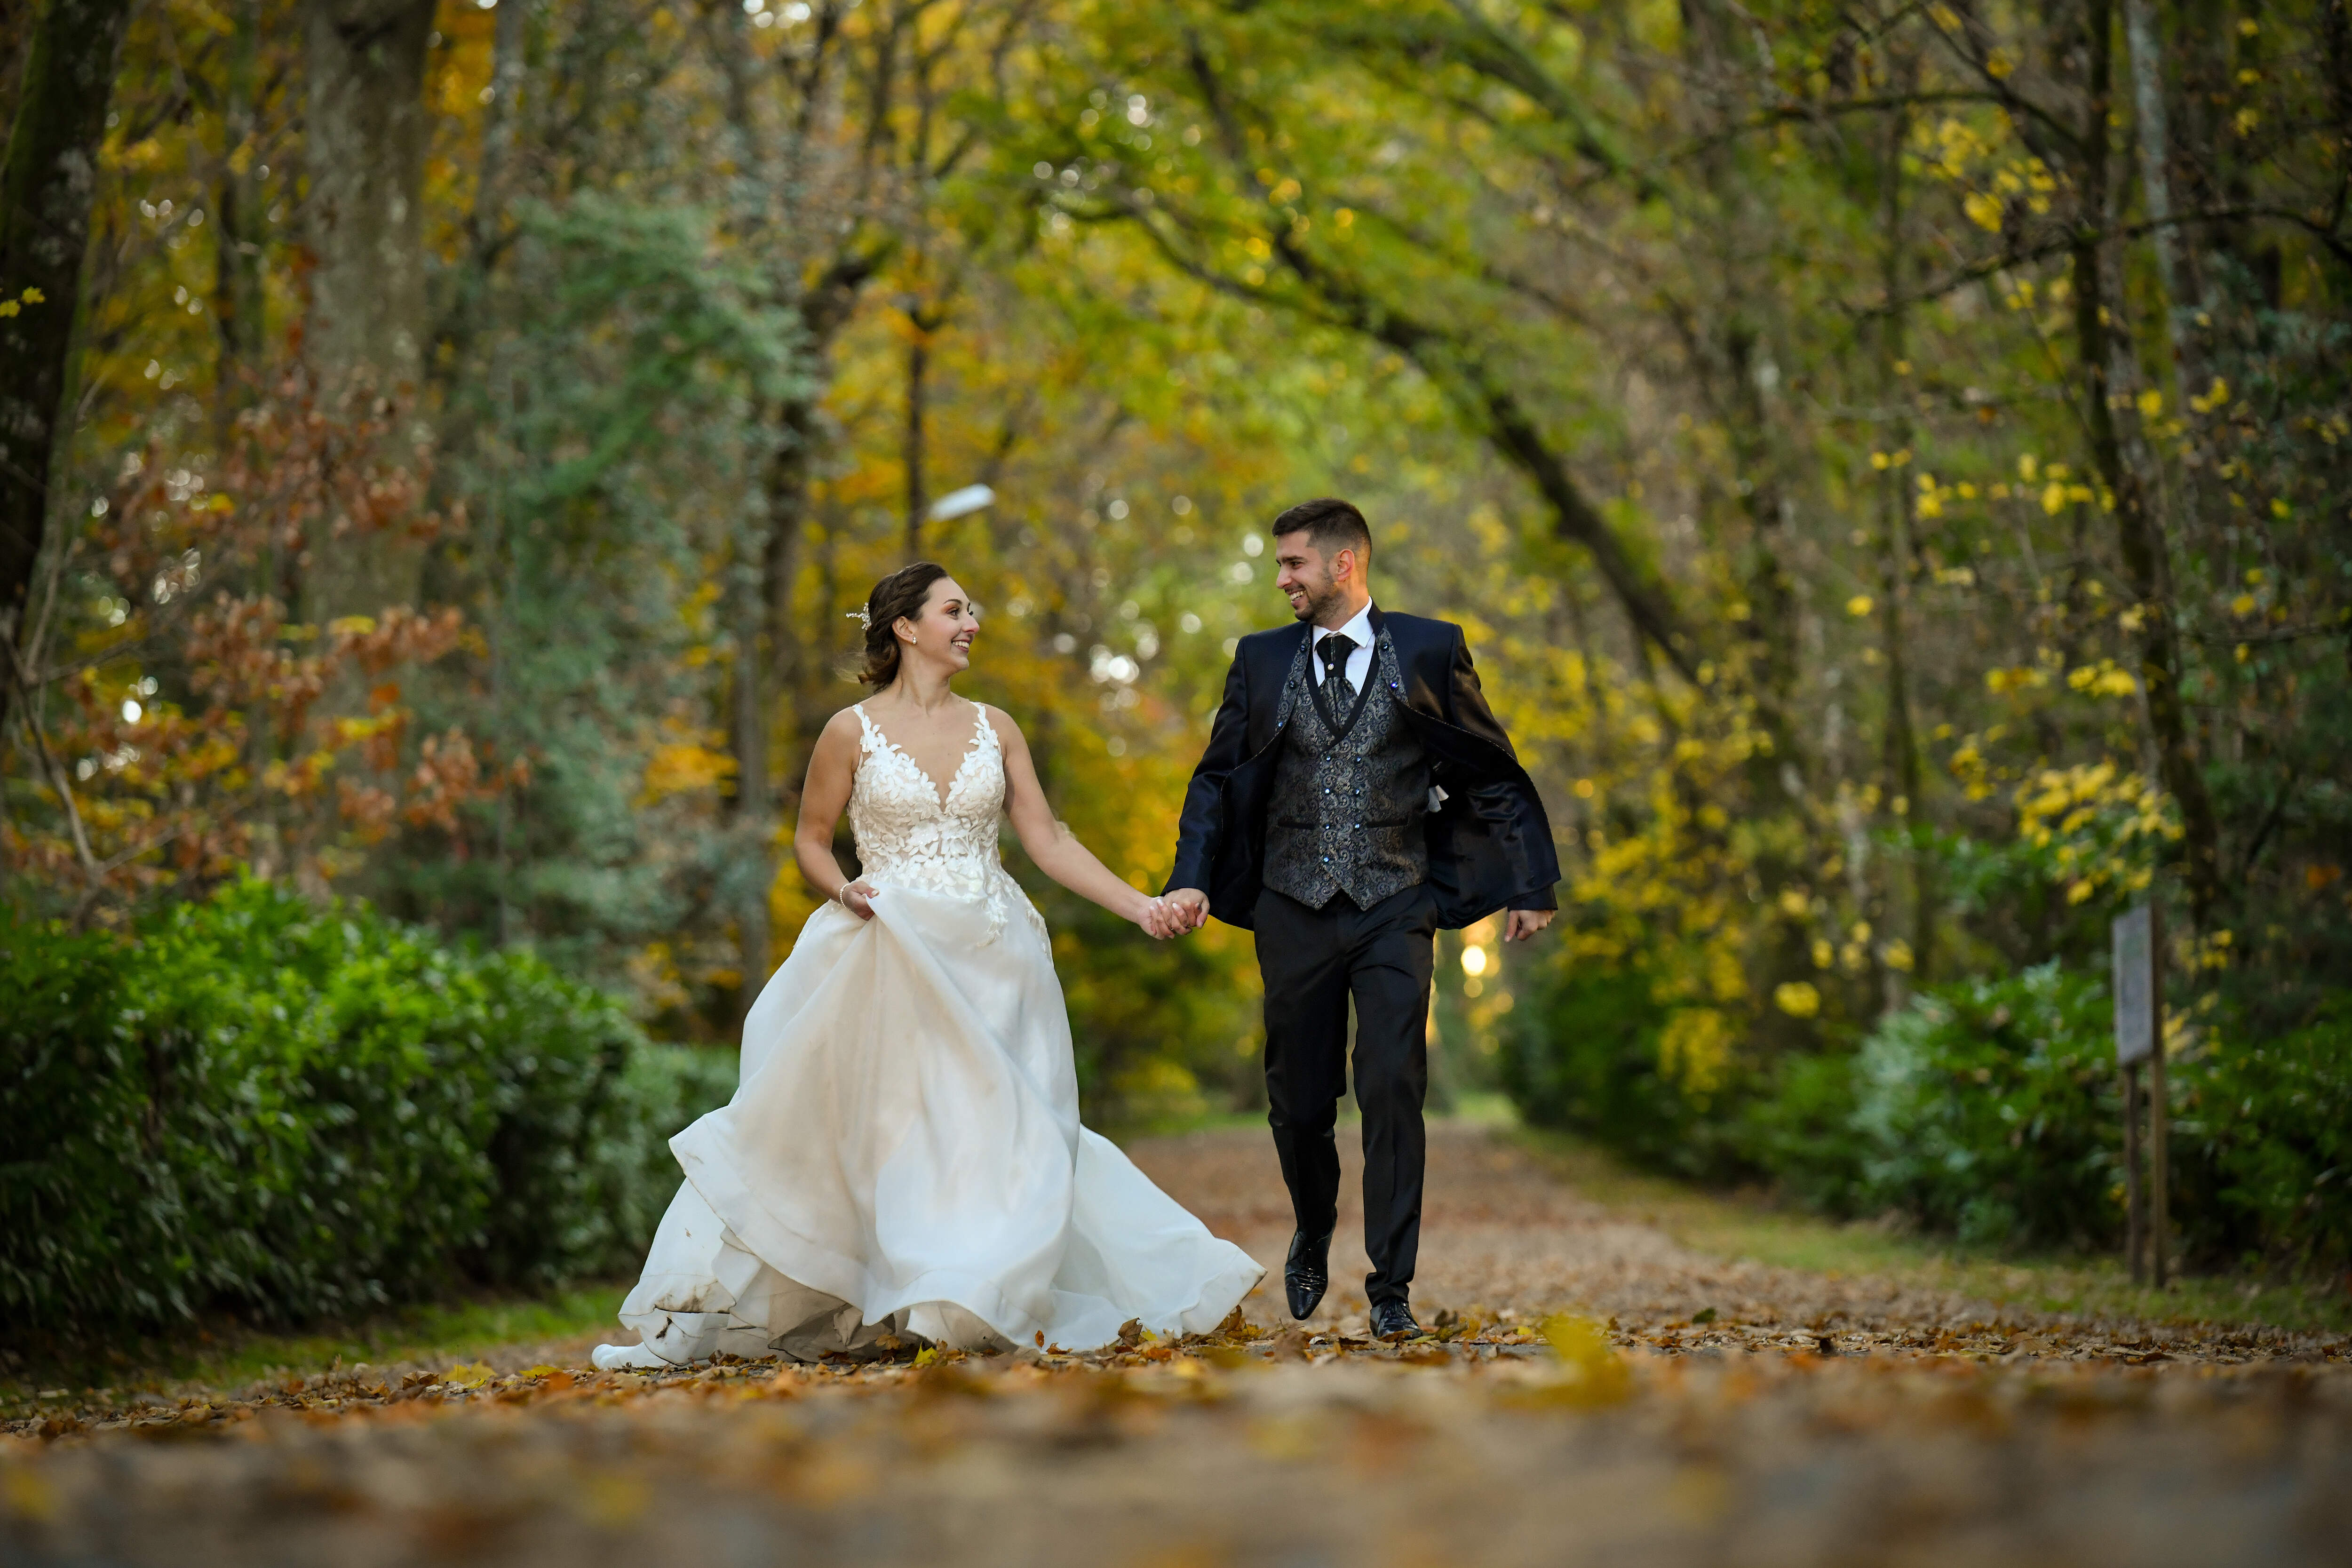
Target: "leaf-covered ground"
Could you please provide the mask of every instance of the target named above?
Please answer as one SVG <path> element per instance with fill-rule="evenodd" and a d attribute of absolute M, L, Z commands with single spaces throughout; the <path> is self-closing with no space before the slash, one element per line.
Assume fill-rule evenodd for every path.
<path fill-rule="evenodd" d="M 2340 1338 L 2193 1325 L 2026 1319 L 1896 1283 L 1712 1261 L 1577 1195 L 1522 1151 L 1473 1130 L 1435 1136 L 1418 1301 L 1433 1335 L 1398 1348 L 1364 1341 L 1361 1296 L 1336 1296 L 1305 1330 L 1285 1328 L 1264 1289 L 1222 1333 L 1077 1355 L 919 1356 L 815 1368 L 735 1363 L 659 1378 L 593 1373 L 580 1342 L 509 1347 L 460 1365 L 354 1367 L 133 1405 L 59 1404 L 0 1441 L 0 1561 L 33 1563 L 728 1563 L 1245 1564 L 2011 1563 L 2344 1563 L 2352 1530 L 2352 1345 Z M 1141 1144 L 1138 1159 L 1215 1227 L 1273 1263 L 1287 1237 L 1286 1213 L 1263 1134 L 1241 1130 Z"/>

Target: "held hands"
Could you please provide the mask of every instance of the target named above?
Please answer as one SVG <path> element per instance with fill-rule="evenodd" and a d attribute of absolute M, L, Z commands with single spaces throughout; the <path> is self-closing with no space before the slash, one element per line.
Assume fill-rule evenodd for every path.
<path fill-rule="evenodd" d="M 1169 894 L 1145 900 L 1132 917 L 1142 929 L 1156 939 L 1166 940 L 1184 934 L 1205 923 L 1207 913 L 1205 898 L 1194 889 L 1179 889 Z"/>
<path fill-rule="evenodd" d="M 1174 889 L 1163 896 L 1160 902 L 1165 907 L 1170 929 L 1164 933 L 1169 936 L 1186 934 L 1205 925 L 1209 918 L 1208 900 L 1201 890 L 1190 888 Z"/>
<path fill-rule="evenodd" d="M 1148 902 L 1136 917 L 1138 923 L 1153 937 L 1164 940 L 1195 931 L 1206 924 L 1209 917 L 1208 900 L 1201 889 L 1178 889 Z M 1557 911 L 1546 910 L 1509 910 L 1503 939 L 1507 942 L 1523 942 L 1530 939 L 1551 924 Z"/>

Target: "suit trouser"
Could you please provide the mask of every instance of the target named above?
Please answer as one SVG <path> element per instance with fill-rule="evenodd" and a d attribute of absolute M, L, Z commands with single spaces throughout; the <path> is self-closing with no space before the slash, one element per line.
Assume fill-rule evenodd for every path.
<path fill-rule="evenodd" d="M 1255 944 L 1265 986 L 1265 1067 L 1271 1128 L 1299 1232 L 1319 1237 L 1335 1226 L 1340 1172 L 1335 1140 L 1338 1101 L 1344 1091 L 1349 996 L 1355 1001 L 1354 1085 L 1362 1121 L 1366 1248 L 1373 1268 L 1365 1287 L 1371 1302 L 1406 1297 L 1417 1258 L 1425 1156 L 1426 1036 L 1436 916 L 1433 898 L 1425 886 L 1409 889 L 1362 910 L 1343 892 L 1318 910 L 1266 889 L 1255 910 Z"/>

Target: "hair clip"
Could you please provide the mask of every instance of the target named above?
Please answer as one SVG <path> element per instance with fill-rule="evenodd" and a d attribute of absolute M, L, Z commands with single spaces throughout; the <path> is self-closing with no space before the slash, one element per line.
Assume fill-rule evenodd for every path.
<path fill-rule="evenodd" d="M 870 631 L 872 623 L 872 619 L 869 610 L 863 605 L 856 609 L 847 613 L 844 617 L 858 621 L 862 628 Z"/>

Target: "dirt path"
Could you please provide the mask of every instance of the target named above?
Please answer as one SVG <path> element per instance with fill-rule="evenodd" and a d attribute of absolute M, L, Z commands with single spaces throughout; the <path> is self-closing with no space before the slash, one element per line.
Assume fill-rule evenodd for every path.
<path fill-rule="evenodd" d="M 585 1372 L 577 1344 L 534 1349 L 558 1365 L 418 1369 L 362 1369 L 178 1409 L 86 1413 L 0 1442 L 0 1560 L 13 1563 L 282 1563 L 1136 1564 L 1160 1568 L 1486 1563 L 2329 1563 L 2352 1560 L 2352 1380 L 2343 1342 L 2132 1326 L 2009 1321 L 1958 1298 L 1705 1259 L 1576 1195 L 1529 1156 L 1473 1131 L 1435 1136 L 1417 1305 L 1449 1338 L 1395 1350 L 1360 1342 L 1361 1296 L 1338 1292 L 1305 1334 L 1257 1328 L 1108 1354 L 808 1369 L 734 1363 L 659 1381 Z M 1277 1264 L 1289 1225 L 1263 1133 L 1217 1132 L 1139 1144 L 1138 1161 L 1220 1232 Z M 1529 1331 L 1563 1309 L 1615 1327 Z M 1345 1288 L 1364 1267 L 1354 1242 L 1336 1261 Z M 1265 1292 L 1246 1306 L 1262 1325 L 1278 1315 Z"/>
<path fill-rule="evenodd" d="M 1902 1348 L 2038 1359 L 2144 1361 L 2151 1356 L 2231 1364 L 2253 1361 L 2323 1362 L 2332 1338 L 2201 1325 L 2070 1322 L 1870 1276 L 1838 1277 L 1721 1260 L 1681 1247 L 1658 1229 L 1585 1199 L 1516 1143 L 1477 1127 L 1433 1127 L 1421 1258 L 1412 1296 L 1424 1321 L 1441 1307 L 1484 1313 L 1508 1310 L 1528 1321 L 1564 1310 L 1614 1321 L 1618 1341 L 1671 1350 L 1771 1345 L 1842 1352 Z M 1139 1165 L 1213 1226 L 1277 1272 L 1291 1234 L 1290 1215 L 1268 1139 L 1255 1130 L 1222 1130 L 1141 1142 L 1132 1152 Z M 1342 1136 L 1344 1204 L 1332 1258 L 1335 1287 L 1312 1325 L 1362 1331 L 1366 1269 L 1357 1192 L 1360 1155 Z M 1250 1311 L 1270 1319 L 1280 1313 L 1271 1279 Z M 1715 1319 L 1695 1326 L 1689 1321 L 1712 1310 Z"/>

